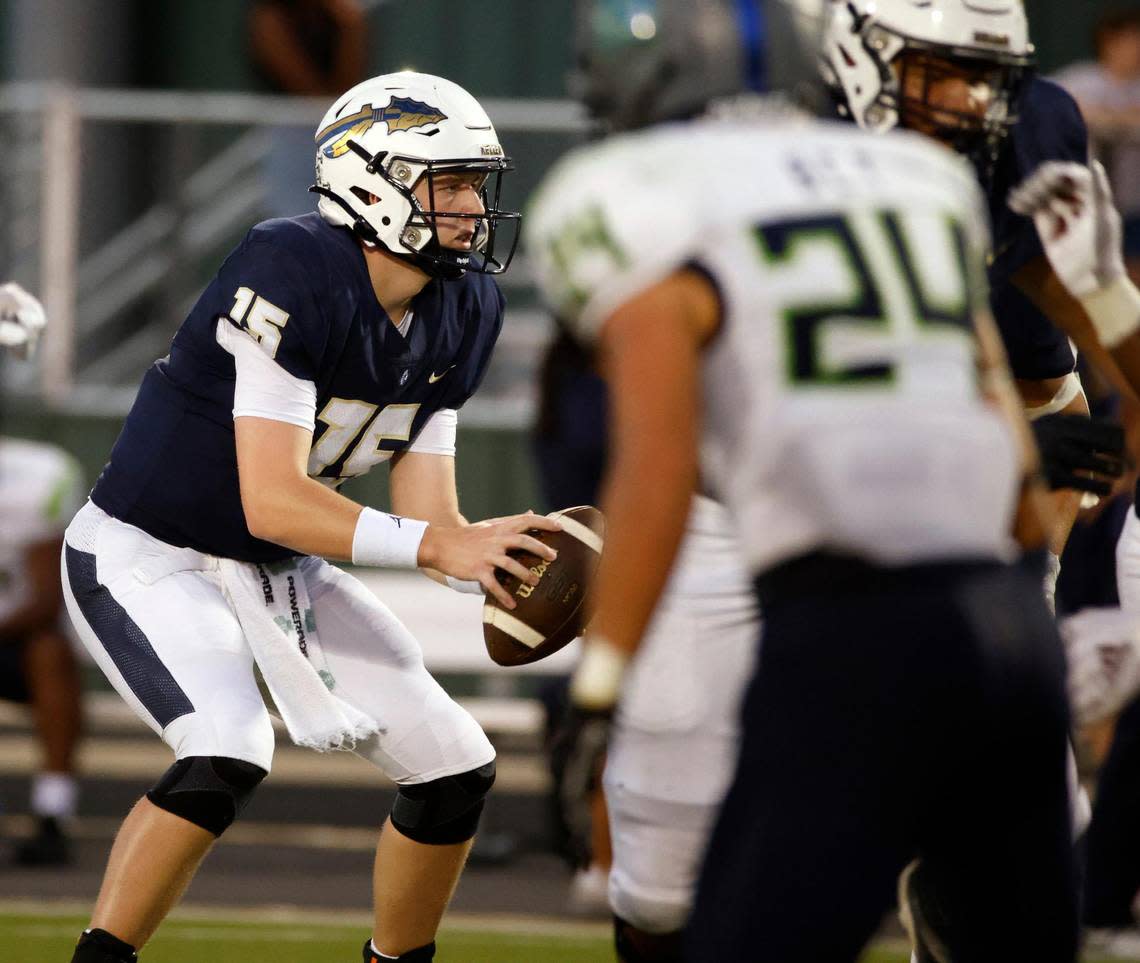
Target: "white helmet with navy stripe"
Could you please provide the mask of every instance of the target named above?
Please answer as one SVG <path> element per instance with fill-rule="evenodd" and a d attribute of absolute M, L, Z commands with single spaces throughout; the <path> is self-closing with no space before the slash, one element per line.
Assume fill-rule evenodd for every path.
<path fill-rule="evenodd" d="M 851 118 L 862 127 L 881 132 L 898 126 L 911 127 L 930 133 L 968 155 L 983 169 L 991 165 L 1003 139 L 1016 121 L 1015 107 L 1019 86 L 1035 59 L 1022 0 L 835 0 L 825 30 L 823 69 L 840 113 Z M 968 79 L 972 100 L 985 107 L 984 112 L 965 113 L 931 100 L 931 90 L 938 79 L 957 69 Z M 918 69 L 922 82 L 908 84 L 908 70 Z"/>
<path fill-rule="evenodd" d="M 503 221 L 518 221 L 519 214 L 500 210 L 502 174 L 513 168 L 484 109 L 466 90 L 451 81 L 428 74 L 404 72 L 375 76 L 340 96 L 323 118 L 316 132 L 316 183 L 312 189 L 319 195 L 318 210 L 326 222 L 351 228 L 363 239 L 411 262 L 437 277 L 455 277 L 467 270 L 496 274 L 506 270 L 513 255 L 518 226 L 511 233 L 505 255 L 496 256 L 496 240 Z M 436 175 L 457 172 L 486 174 L 481 187 L 483 214 L 447 214 L 451 217 L 470 217 L 476 221 L 473 252 L 442 248 L 436 235 L 433 180 Z M 428 203 L 421 203 L 412 191 L 426 177 Z"/>

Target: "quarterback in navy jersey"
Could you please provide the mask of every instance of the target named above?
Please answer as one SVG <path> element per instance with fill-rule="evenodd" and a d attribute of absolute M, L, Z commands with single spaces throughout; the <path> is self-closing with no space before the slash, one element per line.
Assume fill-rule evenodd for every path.
<path fill-rule="evenodd" d="M 170 353 L 149 371 L 105 470 L 64 537 L 65 598 L 80 637 L 122 697 L 174 751 L 175 762 L 131 811 L 117 837 L 89 929 L 80 937 L 73 963 L 132 962 L 186 886 L 207 850 L 243 809 L 272 765 L 273 729 L 253 671 L 256 665 L 294 742 L 321 750 L 347 747 L 378 766 L 399 788 L 378 842 L 374 883 L 375 924 L 362 958 L 427 963 L 435 954 L 434 936 L 471 844 L 495 771 L 493 749 L 477 723 L 429 676 L 417 641 L 381 602 L 328 559 L 420 569 L 458 591 L 493 593 L 508 609 L 514 604 L 494 575 L 498 567 L 534 584 L 538 578 L 506 554 L 519 547 L 551 560 L 555 554 L 526 532 L 560 525 L 529 513 L 469 525 L 458 510 L 454 464 L 457 411 L 479 386 L 501 327 L 504 302 L 491 276 L 507 269 L 514 214 L 499 209 L 501 178 L 511 165 L 484 110 L 466 91 L 441 77 L 404 72 L 373 78 L 348 91 L 329 109 L 316 134 L 317 213 L 258 224 L 226 260 L 174 338 Z M 338 493 L 341 482 L 388 462 L 392 514 L 363 507 Z"/>
<path fill-rule="evenodd" d="M 283 545 L 253 536 L 246 526 L 241 502 L 234 434 L 234 358 L 217 338 L 219 318 L 239 332 L 249 332 L 263 313 L 286 317 L 272 359 L 293 378 L 315 386 L 317 420 L 307 473 L 333 488 L 408 447 L 435 414 L 460 408 L 482 380 L 502 323 L 503 298 L 492 278 L 473 272 L 453 281 L 434 278 L 410 301 L 411 325 L 405 337 L 375 297 L 363 253 L 354 234 L 313 214 L 257 224 L 227 259 L 173 339 L 170 354 L 150 368 L 104 472 L 92 492 L 92 501 L 110 515 L 135 525 L 169 543 L 248 562 L 272 561 L 299 553 Z M 350 446 L 373 412 L 382 413 L 366 450 Z"/>

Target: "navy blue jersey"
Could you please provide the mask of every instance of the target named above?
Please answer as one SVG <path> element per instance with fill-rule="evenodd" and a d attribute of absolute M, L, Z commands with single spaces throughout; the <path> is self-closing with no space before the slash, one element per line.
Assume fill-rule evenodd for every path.
<path fill-rule="evenodd" d="M 1009 192 L 1045 161 L 1068 161 L 1086 164 L 1089 156 L 1088 133 L 1073 97 L 1056 84 L 1036 77 L 1027 82 L 1018 103 L 1018 119 L 1001 151 L 988 192 L 989 205 L 994 241 L 992 261 L 989 274 L 993 310 L 1005 344 L 1014 376 L 1026 379 L 1041 379 L 1065 376 L 1075 368 L 1068 338 L 1018 290 L 1011 280 L 1017 271 L 1036 258 L 1045 256 L 1032 220 L 1014 213 L 1007 205 Z"/>
<path fill-rule="evenodd" d="M 475 273 L 454 281 L 432 280 L 411 304 L 415 319 L 405 340 L 377 301 L 358 242 L 348 230 L 327 225 L 316 213 L 259 223 L 228 257 L 173 339 L 170 354 L 151 367 L 91 498 L 102 510 L 169 543 L 244 561 L 273 561 L 296 553 L 252 536 L 246 526 L 240 499 L 233 425 L 235 362 L 215 340 L 219 318 L 250 332 L 287 372 L 317 386 L 317 420 L 308 473 L 334 487 L 409 446 L 433 412 L 462 406 L 482 380 L 502 323 L 504 300 L 493 280 Z"/>

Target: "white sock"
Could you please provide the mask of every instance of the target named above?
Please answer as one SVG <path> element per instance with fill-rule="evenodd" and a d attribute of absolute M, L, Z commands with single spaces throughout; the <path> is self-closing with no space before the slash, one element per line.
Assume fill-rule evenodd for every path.
<path fill-rule="evenodd" d="M 53 817 L 59 819 L 68 819 L 75 815 L 78 790 L 75 778 L 70 774 L 58 772 L 43 772 L 36 775 L 33 780 L 31 796 L 31 808 L 34 815 L 41 817 Z"/>
<path fill-rule="evenodd" d="M 393 957 L 385 954 L 378 950 L 373 940 L 370 942 L 372 950 L 380 959 L 389 960 L 398 960 L 400 957 Z"/>

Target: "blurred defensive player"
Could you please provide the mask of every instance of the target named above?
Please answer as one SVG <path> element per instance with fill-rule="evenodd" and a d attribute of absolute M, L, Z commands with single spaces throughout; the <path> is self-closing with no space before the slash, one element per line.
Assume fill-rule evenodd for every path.
<path fill-rule="evenodd" d="M 648 127 L 575 152 L 553 171 L 531 209 L 529 243 L 547 296 L 583 339 L 596 343 L 612 396 L 611 465 L 606 479 L 607 549 L 598 578 L 597 610 L 571 692 L 582 707 L 610 708 L 667 575 L 697 476 L 728 505 L 739 531 L 765 619 L 764 650 L 745 696 L 741 753 L 706 858 L 688 936 L 687 960 L 853 961 L 889 906 L 901 868 L 921 853 L 961 923 L 951 948 L 965 957 L 1072 961 L 1076 953 L 1076 912 L 1065 767 L 1067 715 L 1060 644 L 1037 584 L 1007 563 L 1019 480 L 1036 462 L 985 302 L 985 202 L 967 165 L 931 141 L 899 135 L 878 139 L 812 119 L 769 91 L 811 92 L 823 4 L 817 0 L 597 0 L 582 5 L 592 42 L 583 60 L 585 100 L 617 130 Z M 1031 544 L 1034 515 L 1023 512 L 1019 529 Z"/>
<path fill-rule="evenodd" d="M 86 646 L 123 697 L 175 752 L 176 760 L 132 811 L 118 834 L 91 921 L 75 952 L 76 963 L 132 961 L 184 889 L 211 844 L 235 820 L 270 769 L 274 734 L 252 670 L 256 661 L 295 742 L 320 749 L 352 747 L 399 784 L 396 802 L 379 838 L 374 875 L 375 926 L 363 959 L 425 962 L 434 956 L 434 935 L 471 843 L 494 772 L 494 751 L 480 728 L 427 673 L 418 644 L 386 607 L 326 557 L 360 564 L 431 567 L 458 590 L 489 591 L 511 606 L 493 573 L 497 565 L 533 583 L 535 577 L 504 553 L 521 546 L 550 559 L 554 553 L 523 532 L 557 523 L 523 515 L 468 526 L 458 510 L 454 468 L 456 411 L 479 385 L 502 323 L 503 299 L 490 276 L 506 269 L 514 247 L 502 254 L 502 226 L 517 217 L 498 208 L 502 174 L 511 168 L 486 112 L 463 88 L 436 76 L 405 73 L 375 77 L 337 98 L 316 132 L 316 213 L 257 224 L 224 263 L 173 339 L 170 355 L 152 366 L 92 497 L 67 530 L 64 566 L 68 607 Z M 392 516 L 357 504 L 336 492 L 342 481 L 389 461 Z"/>

